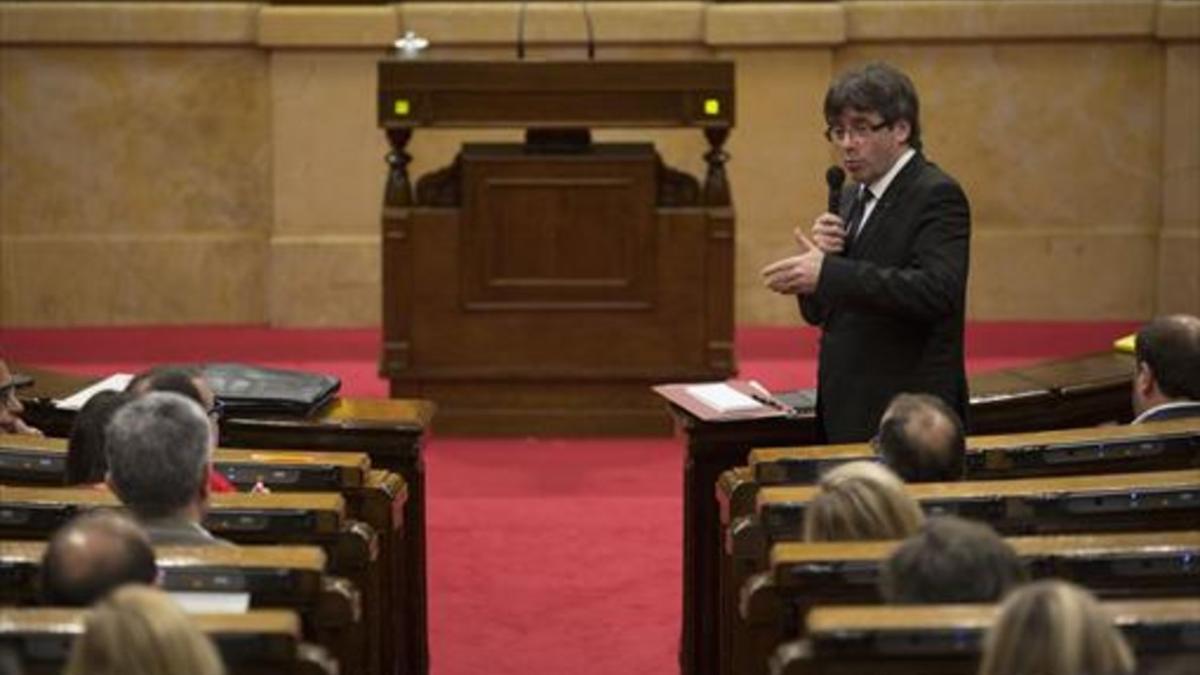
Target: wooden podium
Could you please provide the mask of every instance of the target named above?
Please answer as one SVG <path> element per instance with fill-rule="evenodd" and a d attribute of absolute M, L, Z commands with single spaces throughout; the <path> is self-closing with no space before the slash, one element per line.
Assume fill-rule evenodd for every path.
<path fill-rule="evenodd" d="M 734 122 L 734 68 L 729 61 L 471 61 L 399 56 L 379 61 L 379 122 L 391 145 L 383 211 L 383 351 L 380 369 L 394 397 L 424 397 L 438 402 L 438 431 L 467 434 L 574 435 L 670 433 L 672 421 L 650 387 L 661 382 L 722 379 L 732 374 L 734 218 L 722 147 Z M 591 128 L 698 127 L 710 143 L 704 182 L 666 166 L 650 143 L 592 144 Z M 526 129 L 525 143 L 464 144 L 451 165 L 410 182 L 406 147 L 415 127 Z"/>

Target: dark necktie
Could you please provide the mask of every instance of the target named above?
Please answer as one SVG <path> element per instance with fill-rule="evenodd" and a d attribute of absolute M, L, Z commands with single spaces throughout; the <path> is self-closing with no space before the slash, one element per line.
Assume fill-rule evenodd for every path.
<path fill-rule="evenodd" d="M 874 197 L 869 188 L 862 188 L 856 197 L 848 217 L 848 222 L 846 232 L 845 249 L 848 254 L 851 246 L 856 242 L 857 238 L 861 231 L 865 212 L 867 206 Z"/>

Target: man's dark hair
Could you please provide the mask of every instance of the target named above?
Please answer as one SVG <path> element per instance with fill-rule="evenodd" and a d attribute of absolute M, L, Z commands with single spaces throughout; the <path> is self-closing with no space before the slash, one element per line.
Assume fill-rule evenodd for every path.
<path fill-rule="evenodd" d="M 101 509 L 81 515 L 60 528 L 49 541 L 42 558 L 40 573 L 42 604 L 58 606 L 89 606 L 115 589 L 128 583 L 154 584 L 158 576 L 155 555 L 147 535 L 130 517 L 109 509 Z"/>
<path fill-rule="evenodd" d="M 893 399 L 884 413 L 875 442 L 877 451 L 883 461 L 907 482 L 935 482 L 959 480 L 963 478 L 966 448 L 963 424 L 957 413 L 940 398 L 932 395 L 901 393 Z"/>
<path fill-rule="evenodd" d="M 108 464 L 105 446 L 105 429 L 116 413 L 119 407 L 131 399 L 130 395 L 122 392 L 108 391 L 101 391 L 88 400 L 75 417 L 67 447 L 65 484 L 71 485 L 97 483 L 102 482 L 108 469 Z"/>
<path fill-rule="evenodd" d="M 847 109 L 863 113 L 876 112 L 890 125 L 900 120 L 907 121 L 911 129 L 908 141 L 910 147 L 920 151 L 922 145 L 919 118 L 919 103 L 915 87 L 909 77 L 894 67 L 884 63 L 869 63 L 861 68 L 842 73 L 829 87 L 824 102 L 824 117 L 830 126 L 836 125 L 839 118 Z"/>
<path fill-rule="evenodd" d="M 137 396 L 154 391 L 163 391 L 177 393 L 204 406 L 205 404 L 200 391 L 195 384 L 196 380 L 203 378 L 203 372 L 197 368 L 188 366 L 159 366 L 138 374 L 127 385 L 125 391 Z"/>
<path fill-rule="evenodd" d="M 114 490 L 124 504 L 140 517 L 149 518 L 168 516 L 178 513 L 192 502 L 206 483 L 211 455 L 210 429 L 206 415 L 197 403 L 172 392 L 152 392 L 121 407 L 107 427 L 106 434 L 110 481 Z"/>
<path fill-rule="evenodd" d="M 1137 362 L 1146 364 L 1152 373 L 1160 391 L 1168 398 L 1177 399 L 1200 400 L 1200 318 L 1189 315 L 1172 315 L 1155 318 L 1137 333 L 1135 350 Z"/>
<path fill-rule="evenodd" d="M 1015 552 L 989 525 L 952 516 L 929 518 L 918 533 L 905 540 L 892 554 L 882 567 L 879 583 L 881 595 L 889 604 L 922 604 L 988 602 L 998 601 L 1012 588 L 1028 580 L 1028 573 Z"/>

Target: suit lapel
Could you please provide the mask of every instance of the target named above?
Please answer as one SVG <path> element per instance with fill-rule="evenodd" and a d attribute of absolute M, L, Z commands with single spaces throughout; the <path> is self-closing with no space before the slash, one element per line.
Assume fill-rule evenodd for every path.
<path fill-rule="evenodd" d="M 865 257 L 873 243 L 881 237 L 880 232 L 889 231 L 891 216 L 895 211 L 896 205 L 902 201 L 904 195 L 923 170 L 926 163 L 919 151 L 903 168 L 880 198 L 856 241 L 852 243 L 851 257 L 857 259 Z"/>

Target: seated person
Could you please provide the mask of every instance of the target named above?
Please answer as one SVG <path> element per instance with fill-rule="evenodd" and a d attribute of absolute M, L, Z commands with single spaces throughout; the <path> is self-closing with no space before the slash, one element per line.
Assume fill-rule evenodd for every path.
<path fill-rule="evenodd" d="M 1136 338 L 1135 356 L 1136 364 L 1132 396 L 1135 417 L 1134 423 L 1200 416 L 1200 317 L 1180 314 L 1156 318 L 1139 331 Z"/>
<path fill-rule="evenodd" d="M 881 568 L 880 585 L 881 596 L 890 604 L 921 604 L 999 602 L 1011 589 L 1028 580 L 1028 572 L 1011 546 L 986 523 L 971 521 L 953 516 L 942 516 L 928 519 L 919 532 L 909 538 L 895 550 Z"/>
<path fill-rule="evenodd" d="M 82 407 L 75 417 L 67 449 L 65 484 L 70 485 L 103 485 L 108 468 L 105 446 L 105 429 L 119 407 L 131 399 L 129 395 L 113 391 L 101 391 L 90 398 Z"/>
<path fill-rule="evenodd" d="M 128 583 L 155 584 L 158 576 L 155 555 L 147 535 L 129 516 L 110 509 L 100 509 L 78 516 L 57 530 L 44 550 L 40 570 L 40 588 L 43 605 L 88 607 L 115 589 Z"/>
<path fill-rule="evenodd" d="M 211 429 L 204 411 L 193 401 L 171 392 L 152 392 L 121 407 L 106 429 L 106 444 L 109 460 L 108 485 L 144 526 L 154 545 L 230 545 L 208 533 L 201 524 L 207 509 L 213 445 Z"/>
<path fill-rule="evenodd" d="M 804 541 L 832 541 L 890 539 L 902 539 L 916 532 L 924 520 L 924 515 L 915 500 L 906 492 L 903 482 L 889 469 L 875 462 L 857 461 L 839 465 L 823 475 L 818 483 L 819 492 L 806 507 L 804 517 Z"/>
<path fill-rule="evenodd" d="M 893 398 L 881 419 L 878 432 L 872 443 L 883 462 L 907 482 L 936 482 L 961 480 L 963 476 L 966 448 L 963 425 L 957 413 L 940 398 L 926 394 L 902 393 Z"/>
<path fill-rule="evenodd" d="M 1087 590 L 1060 580 L 1052 579 L 1031 583 L 1013 591 L 1002 605 L 998 618 L 986 636 L 978 675 L 1011 675 L 1025 673 L 1043 675 L 1134 675 L 1136 664 L 1131 649 L 1102 607 Z"/>
<path fill-rule="evenodd" d="M 97 604 L 85 621 L 84 632 L 74 640 L 64 673 L 68 675 L 223 675 L 225 671 L 220 655 L 211 641 L 174 602 L 166 593 L 154 588 L 132 585 L 119 589 Z"/>
<path fill-rule="evenodd" d="M 22 404 L 16 395 L 16 389 L 32 382 L 28 377 L 11 373 L 4 359 L 0 357 L 0 433 L 21 434 L 39 436 L 43 435 L 41 431 L 25 423 L 20 416 L 24 409 Z"/>
<path fill-rule="evenodd" d="M 165 391 L 177 393 L 194 401 L 206 412 L 212 430 L 215 446 L 219 443 L 221 406 L 212 389 L 198 368 L 165 366 L 151 369 L 138 374 L 130 381 L 125 390 L 130 396 L 137 397 L 153 391 Z M 210 489 L 216 493 L 235 492 L 236 488 L 226 477 L 213 470 L 209 475 Z"/>

